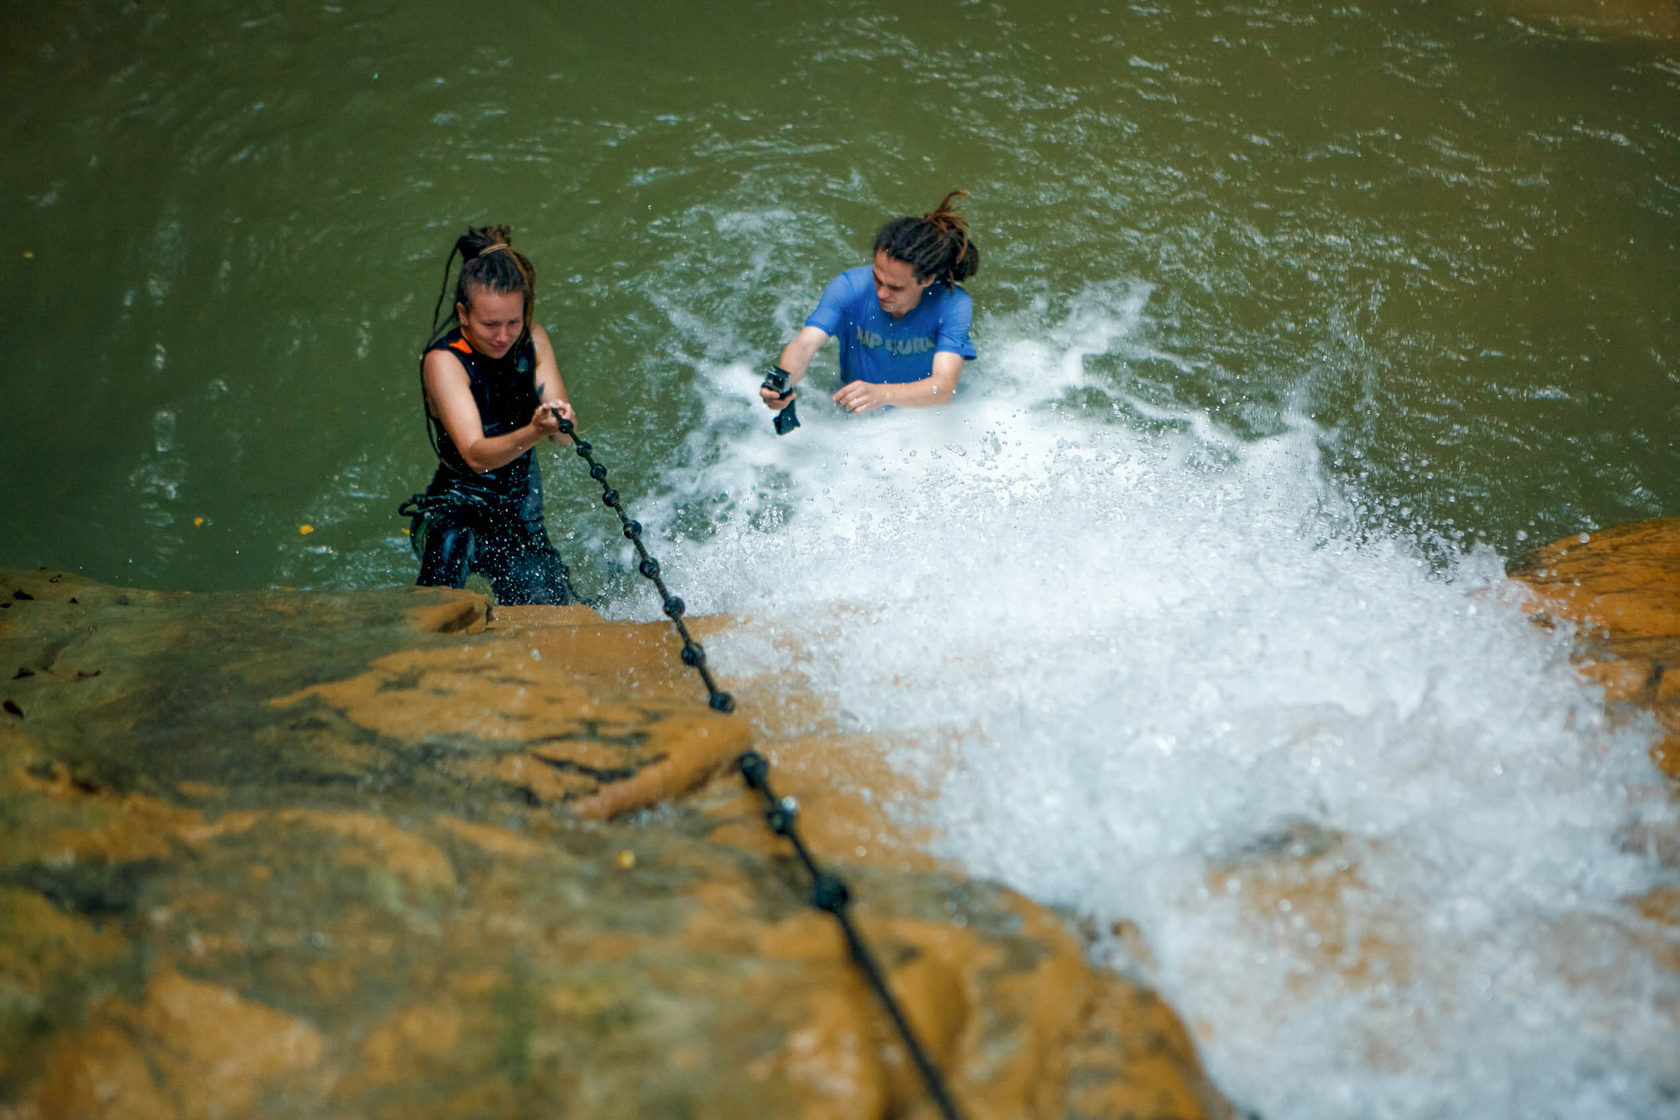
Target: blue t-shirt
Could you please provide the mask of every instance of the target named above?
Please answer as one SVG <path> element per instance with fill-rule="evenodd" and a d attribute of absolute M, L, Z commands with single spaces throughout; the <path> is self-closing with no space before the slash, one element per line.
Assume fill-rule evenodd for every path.
<path fill-rule="evenodd" d="M 876 298 L 872 266 L 864 265 L 844 271 L 829 284 L 817 306 L 804 323 L 837 338 L 840 344 L 840 369 L 843 382 L 858 380 L 880 384 L 904 383 L 922 380 L 931 374 L 933 356 L 936 351 L 951 351 L 970 361 L 978 357 L 969 339 L 973 302 L 967 292 L 944 280 L 927 289 L 916 307 L 896 321 L 881 309 Z"/>

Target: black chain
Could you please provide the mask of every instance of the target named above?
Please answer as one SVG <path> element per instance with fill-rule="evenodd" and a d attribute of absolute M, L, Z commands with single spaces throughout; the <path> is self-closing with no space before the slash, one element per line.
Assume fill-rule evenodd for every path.
<path fill-rule="evenodd" d="M 737 758 L 737 765 L 748 785 L 759 793 L 766 806 L 766 818 L 773 832 L 789 840 L 812 881 L 812 906 L 832 914 L 841 927 L 852 958 L 884 1006 L 921 1075 L 934 1102 L 947 1120 L 962 1120 L 937 1068 L 925 1051 L 889 989 L 881 968 L 847 913 L 851 893 L 842 879 L 819 868 L 796 829 L 797 805 L 792 797 L 777 799 L 769 785 L 768 762 L 759 752 L 749 750 Z"/>
<path fill-rule="evenodd" d="M 631 542 L 639 556 L 638 572 L 654 584 L 660 596 L 664 612 L 672 621 L 683 641 L 681 657 L 684 664 L 697 670 L 708 690 L 710 708 L 727 714 L 734 710 L 734 698 L 728 693 L 720 690 L 707 665 L 703 647 L 692 638 L 683 620 L 685 605 L 681 599 L 671 594 L 662 579 L 659 562 L 649 554 L 642 540 L 643 528 L 640 523 L 630 518 L 623 507 L 618 492 L 607 485 L 608 469 L 593 458 L 591 442 L 575 436 L 575 425 L 557 412 L 560 433 L 573 438 L 573 451 L 588 463 L 590 476 L 601 485 L 603 503 L 616 512 L 622 524 L 623 535 Z"/>
<path fill-rule="evenodd" d="M 936 1066 L 927 1054 L 888 987 L 880 966 L 846 911 L 852 897 L 844 881 L 819 867 L 797 830 L 797 805 L 792 797 L 777 799 L 769 785 L 769 764 L 763 755 L 750 749 L 736 758 L 736 765 L 749 787 L 759 793 L 766 806 L 766 819 L 773 832 L 788 839 L 812 881 L 811 905 L 832 915 L 840 926 L 851 956 L 884 1007 L 922 1077 L 930 1095 L 946 1120 L 963 1120 Z M 670 593 L 662 580 L 659 562 L 648 553 L 642 541 L 643 527 L 625 512 L 618 492 L 607 485 L 608 470 L 594 459 L 590 442 L 575 436 L 575 424 L 557 413 L 560 433 L 573 438 L 573 451 L 589 464 L 589 475 L 601 485 L 603 503 L 619 515 L 625 535 L 639 554 L 638 571 L 658 589 L 666 616 L 670 617 L 683 640 L 682 661 L 697 671 L 708 689 L 710 707 L 726 714 L 735 709 L 734 697 L 718 688 L 706 662 L 704 650 L 690 635 L 683 621 L 684 601 Z"/>

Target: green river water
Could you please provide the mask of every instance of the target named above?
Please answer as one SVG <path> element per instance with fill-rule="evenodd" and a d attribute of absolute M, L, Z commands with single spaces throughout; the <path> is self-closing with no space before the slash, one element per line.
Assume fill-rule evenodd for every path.
<path fill-rule="evenodd" d="M 30 3 L 5 8 L 3 297 L 0 301 L 0 564 L 66 566 L 112 582 L 175 588 L 376 585 L 411 578 L 393 507 L 429 474 L 413 373 L 452 237 L 468 222 L 507 221 L 540 270 L 539 318 L 555 337 L 579 414 L 637 493 L 700 416 L 697 364 L 768 361 L 834 270 L 859 262 L 876 225 L 962 185 L 985 263 L 975 283 L 978 341 L 1045 330 L 1089 293 L 1146 292 L 1134 347 L 1086 357 L 1087 371 L 1147 400 L 1205 409 L 1242 434 L 1276 431 L 1287 414 L 1314 422 L 1331 471 L 1362 482 L 1368 508 L 1421 537 L 1485 540 L 1508 554 L 1524 541 L 1680 509 L 1680 370 L 1672 350 L 1680 298 L 1680 48 L 1660 38 L 1577 32 L 1491 4 L 949 4 L 920 9 L 838 3 L 433 4 Z"/>

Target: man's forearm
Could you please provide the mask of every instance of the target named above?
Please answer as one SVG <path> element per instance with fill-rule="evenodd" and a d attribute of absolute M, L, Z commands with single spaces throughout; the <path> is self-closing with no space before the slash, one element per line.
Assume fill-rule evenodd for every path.
<path fill-rule="evenodd" d="M 813 327 L 804 327 L 784 348 L 776 364 L 790 374 L 790 384 L 796 384 L 804 378 L 815 355 L 829 337 L 825 332 Z"/>
<path fill-rule="evenodd" d="M 924 408 L 941 406 L 950 403 L 954 396 L 954 385 L 947 385 L 939 376 L 931 376 L 920 381 L 888 384 L 882 386 L 887 392 L 887 404 L 903 408 Z"/>

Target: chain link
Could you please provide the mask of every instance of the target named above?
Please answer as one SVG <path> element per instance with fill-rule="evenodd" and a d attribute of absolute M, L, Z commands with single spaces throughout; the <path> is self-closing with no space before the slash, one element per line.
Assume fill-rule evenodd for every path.
<path fill-rule="evenodd" d="M 798 803 L 791 797 L 777 798 L 770 786 L 768 760 L 755 750 L 747 750 L 734 761 L 746 784 L 764 801 L 766 820 L 773 832 L 789 841 L 811 881 L 811 905 L 835 917 L 847 942 L 849 954 L 881 1002 L 922 1077 L 930 1096 L 946 1120 L 963 1120 L 936 1066 L 928 1055 L 888 987 L 882 969 L 847 912 L 852 893 L 841 878 L 820 868 L 797 830 Z M 638 571 L 657 588 L 666 615 L 671 619 L 683 641 L 681 661 L 698 672 L 708 691 L 710 707 L 725 714 L 735 711 L 735 701 L 729 693 L 720 690 L 708 666 L 703 648 L 692 638 L 684 622 L 685 604 L 664 585 L 659 564 L 648 552 L 642 540 L 643 527 L 627 515 L 618 492 L 607 485 L 608 469 L 593 458 L 591 443 L 575 435 L 575 425 L 563 416 L 558 418 L 560 433 L 573 439 L 573 451 L 589 465 L 589 475 L 602 487 L 601 501 L 619 515 L 624 536 L 634 545 L 639 557 Z"/>
<path fill-rule="evenodd" d="M 690 634 L 683 619 L 686 608 L 682 599 L 672 594 L 664 583 L 659 563 L 647 550 L 643 542 L 643 526 L 628 516 L 617 491 L 608 486 L 608 469 L 593 458 L 591 442 L 575 435 L 575 425 L 564 417 L 558 417 L 561 434 L 573 437 L 573 451 L 589 465 L 589 474 L 601 487 L 603 504 L 615 511 L 621 522 L 623 535 L 634 547 L 639 557 L 638 572 L 653 584 L 660 596 L 664 613 L 671 619 L 683 642 L 681 657 L 683 663 L 696 670 L 707 688 L 710 707 L 722 713 L 734 712 L 735 703 L 729 692 L 720 690 L 707 664 L 704 649 Z"/>

